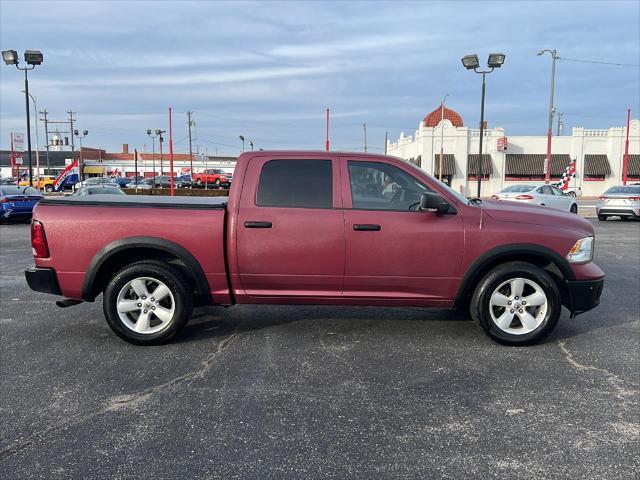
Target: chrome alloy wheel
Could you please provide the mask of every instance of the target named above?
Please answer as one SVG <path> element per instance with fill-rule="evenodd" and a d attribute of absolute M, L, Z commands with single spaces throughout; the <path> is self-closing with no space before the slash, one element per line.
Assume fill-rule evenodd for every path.
<path fill-rule="evenodd" d="M 176 306 L 174 297 L 170 290 L 162 281 L 149 277 L 138 277 L 125 284 L 118 294 L 116 306 L 119 318 L 126 327 L 139 334 L 152 334 L 160 331 L 169 325 L 174 316 Z"/>
<path fill-rule="evenodd" d="M 540 326 L 546 316 L 548 307 L 548 299 L 541 287 L 535 282 L 526 278 L 515 278 L 506 281 L 499 285 L 491 294 L 489 307 L 492 320 L 505 333 L 520 335 L 530 333 Z"/>

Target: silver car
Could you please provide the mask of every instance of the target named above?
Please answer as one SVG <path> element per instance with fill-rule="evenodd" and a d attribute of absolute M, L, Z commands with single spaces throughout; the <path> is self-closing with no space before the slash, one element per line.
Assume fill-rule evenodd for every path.
<path fill-rule="evenodd" d="M 633 218 L 640 218 L 640 185 L 621 185 L 612 187 L 607 190 L 600 196 L 596 206 L 596 210 L 597 216 L 600 221 L 604 221 L 611 216 L 618 216 L 623 220 L 627 220 Z"/>
<path fill-rule="evenodd" d="M 575 197 L 564 194 L 561 190 L 554 186 L 545 184 L 515 184 L 507 187 L 496 194 L 492 195 L 491 199 L 526 203 L 554 208 L 577 214 L 578 209 Z"/>

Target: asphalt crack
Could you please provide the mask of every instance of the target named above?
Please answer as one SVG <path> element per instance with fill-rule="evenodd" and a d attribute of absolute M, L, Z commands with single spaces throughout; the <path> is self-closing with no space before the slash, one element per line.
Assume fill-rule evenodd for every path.
<path fill-rule="evenodd" d="M 558 341 L 558 345 L 566 360 L 573 369 L 580 372 L 597 372 L 603 374 L 607 383 L 609 383 L 613 389 L 614 395 L 622 402 L 625 407 L 632 403 L 634 398 L 636 398 L 639 392 L 638 389 L 627 387 L 624 380 L 618 375 L 604 368 L 579 363 L 568 349 L 565 341 Z"/>
<path fill-rule="evenodd" d="M 236 331 L 217 344 L 217 348 L 202 361 L 198 369 L 181 375 L 161 384 L 133 393 L 111 397 L 96 410 L 77 414 L 63 421 L 16 441 L 11 445 L 0 451 L 0 461 L 44 439 L 49 435 L 61 429 L 74 426 L 90 420 L 99 415 L 109 412 L 137 408 L 156 394 L 162 391 L 185 382 L 201 378 L 209 371 L 217 356 L 225 350 L 240 333 L 237 329 Z"/>

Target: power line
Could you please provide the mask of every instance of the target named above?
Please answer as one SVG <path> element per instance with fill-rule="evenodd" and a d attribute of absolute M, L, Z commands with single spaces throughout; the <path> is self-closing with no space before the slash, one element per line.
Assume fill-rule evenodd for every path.
<path fill-rule="evenodd" d="M 597 64 L 617 66 L 628 67 L 640 67 L 640 64 L 631 64 L 621 63 L 609 62 L 589 60 L 579 59 L 575 59 L 563 57 L 558 57 L 560 60 L 576 62 L 585 63 Z"/>

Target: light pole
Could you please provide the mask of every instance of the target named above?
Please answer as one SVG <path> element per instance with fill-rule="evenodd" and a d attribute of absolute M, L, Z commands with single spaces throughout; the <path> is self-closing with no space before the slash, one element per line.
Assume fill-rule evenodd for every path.
<path fill-rule="evenodd" d="M 152 140 L 152 163 L 153 177 L 155 177 L 155 140 L 157 137 L 157 135 L 153 135 L 153 133 L 151 129 L 147 129 L 146 133 Z"/>
<path fill-rule="evenodd" d="M 440 181 L 442 181 L 443 169 L 443 164 L 444 152 L 443 148 L 444 134 L 444 127 L 443 123 L 444 117 L 444 106 L 446 99 L 449 95 L 448 92 L 441 102 L 441 120 L 440 124 L 441 132 L 441 143 L 440 147 L 439 168 L 439 175 L 438 177 Z"/>
<path fill-rule="evenodd" d="M 477 54 L 467 55 L 462 58 L 462 63 L 465 68 L 469 70 L 473 70 L 477 73 L 482 74 L 481 114 L 480 123 L 479 155 L 478 166 L 478 176 L 477 197 L 481 198 L 482 165 L 482 153 L 484 130 L 484 107 L 486 84 L 485 80 L 486 74 L 491 73 L 496 68 L 500 68 L 503 64 L 505 59 L 505 55 L 501 53 L 490 53 L 488 59 L 488 66 L 491 70 L 478 70 L 479 66 L 479 60 Z"/>
<path fill-rule="evenodd" d="M 239 135 L 239 138 L 242 142 L 242 152 L 246 151 L 245 150 L 245 137 L 243 135 Z"/>
<path fill-rule="evenodd" d="M 30 97 L 33 104 L 35 121 L 35 126 L 36 148 L 36 175 L 37 177 L 36 186 L 39 190 L 40 186 L 40 173 L 39 150 L 38 126 L 37 103 L 35 98 L 32 94 L 28 93 L 29 97 Z"/>
<path fill-rule="evenodd" d="M 85 176 L 84 173 L 84 161 L 83 157 L 82 140 L 89 134 L 88 130 L 84 130 L 81 135 L 77 129 L 76 129 L 71 133 L 78 138 L 80 142 L 80 175 L 81 181 L 84 181 Z"/>
<path fill-rule="evenodd" d="M 164 141 L 162 134 L 167 132 L 166 131 L 158 129 L 156 129 L 155 132 L 159 139 L 160 157 L 160 162 L 161 176 L 163 176 L 163 152 L 162 148 L 163 144 L 163 139 Z M 154 177 L 155 175 L 155 166 L 154 168 Z"/>
<path fill-rule="evenodd" d="M 559 58 L 555 49 L 553 50 L 545 49 L 540 51 L 537 55 L 540 56 L 547 52 L 551 54 L 552 60 L 550 94 L 548 126 L 547 139 L 547 149 L 546 158 L 544 166 L 544 175 L 546 184 L 550 183 L 550 172 L 551 150 L 552 138 L 553 118 L 555 109 L 554 106 L 554 90 L 555 76 L 556 60 Z"/>
<path fill-rule="evenodd" d="M 29 185 L 33 186 L 32 156 L 31 151 L 30 122 L 29 101 L 28 78 L 28 71 L 34 69 L 36 65 L 42 64 L 43 60 L 43 55 L 40 51 L 32 50 L 25 50 L 24 55 L 24 59 L 28 66 L 24 67 L 19 67 L 19 61 L 17 52 L 14 50 L 2 51 L 2 56 L 6 65 L 15 65 L 17 69 L 25 72 L 25 96 L 26 118 L 27 143 L 28 149 L 29 181 Z"/>
<path fill-rule="evenodd" d="M 253 141 L 249 141 L 250 147 L 252 152 L 254 149 L 254 145 Z"/>

